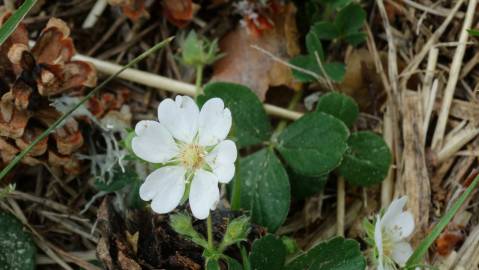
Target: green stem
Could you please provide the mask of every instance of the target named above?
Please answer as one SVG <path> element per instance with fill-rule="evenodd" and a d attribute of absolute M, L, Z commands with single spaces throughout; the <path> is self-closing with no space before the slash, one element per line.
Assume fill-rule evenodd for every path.
<path fill-rule="evenodd" d="M 451 207 L 444 215 L 439 221 L 435 227 L 428 234 L 419 245 L 413 253 L 409 259 L 406 264 L 406 269 L 413 268 L 418 265 L 424 256 L 427 252 L 429 248 L 444 229 L 454 217 L 458 211 L 472 193 L 477 186 L 479 182 L 479 177 L 476 172 L 476 175 L 473 181 L 460 197 L 457 199 Z"/>
<path fill-rule="evenodd" d="M 232 194 L 231 201 L 231 210 L 236 211 L 240 210 L 241 204 L 241 187 L 240 168 L 240 162 L 239 158 L 238 158 L 235 163 L 235 176 L 233 184 Z"/>
<path fill-rule="evenodd" d="M 214 249 L 213 236 L 213 228 L 211 214 L 209 214 L 207 220 L 207 232 L 208 248 L 209 250 L 213 250 Z"/>
<path fill-rule="evenodd" d="M 97 92 L 113 79 L 121 73 L 128 68 L 135 65 L 142 60 L 154 52 L 158 50 L 166 45 L 172 41 L 174 37 L 170 37 L 152 47 L 134 59 L 115 73 L 109 77 L 99 85 L 91 91 L 77 104 L 69 110 L 58 119 L 46 130 L 32 141 L 29 146 L 22 151 L 0 172 L 0 182 L 22 159 L 24 157 L 35 147 L 35 145 L 45 138 L 52 132 L 67 118 L 77 109 Z"/>
<path fill-rule="evenodd" d="M 25 0 L 21 6 L 14 12 L 2 26 L 0 29 L 0 45 L 2 45 L 7 39 L 15 30 L 20 23 L 27 14 L 36 3 L 38 1 L 34 0 Z"/>
<path fill-rule="evenodd" d="M 277 138 L 286 127 L 288 122 L 287 120 L 281 120 L 279 124 L 277 126 L 271 137 L 271 141 L 275 142 Z M 297 91 L 296 92 L 291 100 L 288 105 L 287 109 L 290 110 L 294 110 L 297 105 L 299 102 L 302 96 L 303 91 L 301 90 Z"/>
<path fill-rule="evenodd" d="M 198 96 L 202 94 L 202 86 L 203 72 L 204 66 L 202 65 L 197 65 L 196 70 L 196 76 L 195 87 L 196 85 L 195 92 L 195 98 L 196 100 Z"/>
<path fill-rule="evenodd" d="M 248 256 L 246 250 L 244 246 L 240 244 L 238 244 L 238 246 L 240 250 L 243 266 L 243 270 L 250 270 L 251 268 Z"/>

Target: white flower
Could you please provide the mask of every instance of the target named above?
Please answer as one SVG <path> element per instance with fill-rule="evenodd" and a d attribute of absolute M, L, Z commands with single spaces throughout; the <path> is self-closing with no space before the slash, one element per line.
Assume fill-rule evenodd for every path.
<path fill-rule="evenodd" d="M 227 183 L 233 178 L 235 171 L 234 163 L 237 157 L 237 150 L 234 142 L 225 139 L 229 132 L 232 124 L 232 119 L 230 110 L 224 107 L 223 101 L 218 98 L 213 98 L 207 101 L 200 111 L 193 99 L 185 96 L 177 96 L 175 100 L 166 99 L 161 102 L 158 108 L 158 115 L 159 121 L 140 121 L 135 128 L 136 137 L 132 139 L 132 149 L 136 155 L 146 161 L 154 163 L 160 163 L 164 165 L 150 174 L 140 188 L 140 197 L 146 201 L 152 200 L 151 206 L 154 211 L 161 214 L 170 212 L 179 204 L 183 197 L 185 192 L 189 190 L 189 199 L 190 207 L 194 216 L 199 219 L 205 219 L 209 214 L 210 209 L 214 210 L 219 199 L 219 192 L 218 183 Z"/>
<path fill-rule="evenodd" d="M 396 269 L 395 263 L 403 267 L 413 252 L 412 248 L 407 239 L 413 232 L 415 227 L 414 218 L 411 212 L 407 211 L 402 211 L 407 201 L 407 197 L 404 196 L 392 202 L 382 217 L 378 215 L 377 220 L 375 225 L 374 238 L 378 254 L 378 270 L 385 270 Z"/>

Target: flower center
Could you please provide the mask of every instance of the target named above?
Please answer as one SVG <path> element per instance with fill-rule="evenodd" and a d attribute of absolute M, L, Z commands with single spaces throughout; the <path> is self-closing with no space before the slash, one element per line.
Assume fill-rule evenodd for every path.
<path fill-rule="evenodd" d="M 202 167 L 204 163 L 205 151 L 203 147 L 195 144 L 186 144 L 182 149 L 180 153 L 180 160 L 184 167 L 188 169 L 189 170 L 194 170 Z"/>

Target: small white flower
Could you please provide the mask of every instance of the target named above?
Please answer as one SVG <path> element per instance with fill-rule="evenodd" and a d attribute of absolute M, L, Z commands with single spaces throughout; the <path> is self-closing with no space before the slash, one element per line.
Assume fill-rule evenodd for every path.
<path fill-rule="evenodd" d="M 210 209 L 214 210 L 219 199 L 219 192 L 218 183 L 227 183 L 233 178 L 235 171 L 234 163 L 237 157 L 237 151 L 235 143 L 230 140 L 225 140 L 230 130 L 232 123 L 231 111 L 224 107 L 223 101 L 218 98 L 213 98 L 207 101 L 200 111 L 193 99 L 185 96 L 177 96 L 175 100 L 166 99 L 161 102 L 158 108 L 158 115 L 159 121 L 140 121 L 135 128 L 136 137 L 132 139 L 132 149 L 136 155 L 146 161 L 154 163 L 160 163 L 164 165 L 150 174 L 140 188 L 140 197 L 146 201 L 152 200 L 151 206 L 154 211 L 161 214 L 170 212 L 178 205 L 184 196 L 185 190 L 189 190 L 189 199 L 190 207 L 194 216 L 199 219 L 205 219 L 209 214 Z"/>
<path fill-rule="evenodd" d="M 375 225 L 374 238 L 378 254 L 378 270 L 385 270 L 396 269 L 395 263 L 403 267 L 413 252 L 412 248 L 407 239 L 413 232 L 415 227 L 414 218 L 411 212 L 402 210 L 407 202 L 407 196 L 402 197 L 393 201 L 387 209 L 383 216 L 378 215 L 377 220 Z"/>

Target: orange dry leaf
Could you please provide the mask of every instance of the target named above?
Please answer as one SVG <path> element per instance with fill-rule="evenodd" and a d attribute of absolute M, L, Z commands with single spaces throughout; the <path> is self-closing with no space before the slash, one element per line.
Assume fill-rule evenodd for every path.
<path fill-rule="evenodd" d="M 193 18 L 195 13 L 199 10 L 199 6 L 191 1 L 193 0 L 163 0 L 163 7 L 164 7 L 163 11 L 169 22 L 180 28 L 186 27 Z"/>
<path fill-rule="evenodd" d="M 224 81 L 237 83 L 245 85 L 251 88 L 258 96 L 263 101 L 270 86 L 286 85 L 296 89 L 299 86 L 293 82 L 293 77 L 290 68 L 262 52 L 251 47 L 255 45 L 282 59 L 288 59 L 300 53 L 297 36 L 297 31 L 295 19 L 296 7 L 291 3 L 284 5 L 272 15 L 273 27 L 270 29 L 263 29 L 260 34 L 252 32 L 250 28 L 239 26 L 233 31 L 227 34 L 220 42 L 220 47 L 225 56 L 214 65 L 213 81 Z"/>
<path fill-rule="evenodd" d="M 136 21 L 142 17 L 147 16 L 148 16 L 148 14 L 145 8 L 145 1 L 143 0 L 107 0 L 108 3 L 113 6 L 117 6 L 121 7 L 122 10 L 125 15 L 126 16 L 133 21 Z"/>

